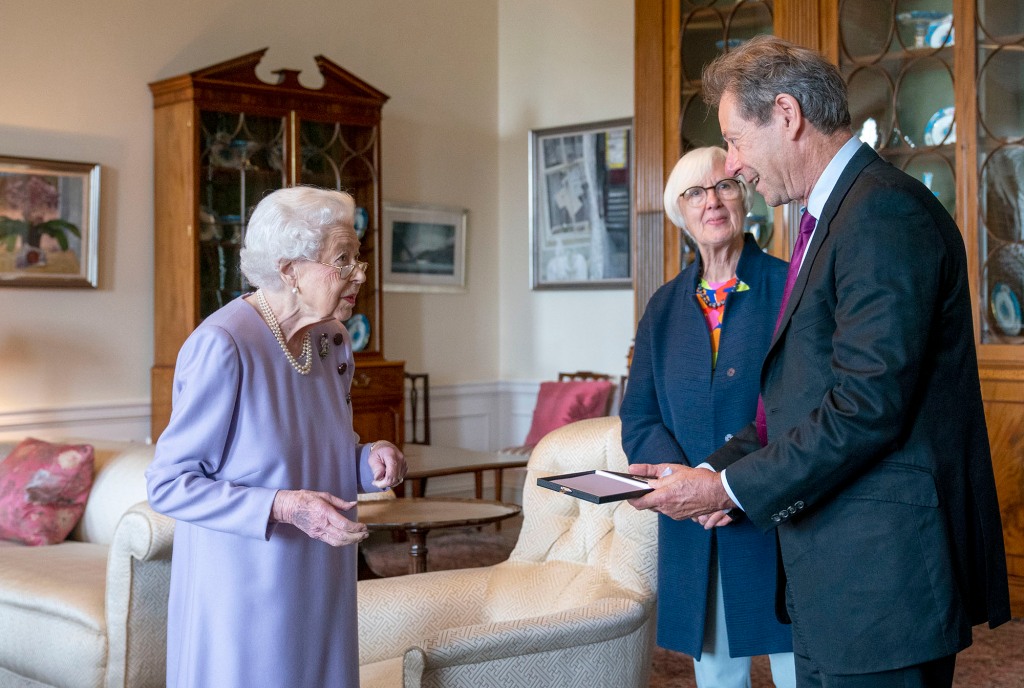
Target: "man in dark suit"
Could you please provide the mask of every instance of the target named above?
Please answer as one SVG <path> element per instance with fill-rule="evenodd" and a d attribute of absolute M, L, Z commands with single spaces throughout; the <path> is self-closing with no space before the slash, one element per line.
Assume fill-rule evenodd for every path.
<path fill-rule="evenodd" d="M 932 193 L 922 184 L 889 164 L 852 136 L 845 85 L 837 69 L 817 53 L 762 35 L 708 65 L 703 80 L 706 100 L 716 106 L 729 153 L 725 171 L 745 176 L 773 207 L 796 200 L 805 208 L 791 266 L 789 288 L 761 374 L 762 406 L 757 420 L 707 458 L 706 469 L 672 466 L 672 474 L 659 479 L 667 465 L 633 466 L 630 471 L 654 478 L 655 491 L 630 503 L 678 518 L 697 518 L 709 528 L 729 522 L 728 509 L 739 508 L 762 530 L 776 529 L 782 557 L 777 613 L 792 623 L 799 687 L 951 686 L 956 653 L 971 644 L 971 626 L 986 621 L 993 627 L 1009 619 L 1005 553 L 979 385 L 965 251 L 959 229 Z"/>

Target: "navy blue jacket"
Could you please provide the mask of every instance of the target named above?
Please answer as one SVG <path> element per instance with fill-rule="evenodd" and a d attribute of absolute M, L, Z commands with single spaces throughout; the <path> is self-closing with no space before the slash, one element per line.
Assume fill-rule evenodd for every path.
<path fill-rule="evenodd" d="M 749 234 L 737 266 L 737 277 L 751 289 L 730 294 L 726 302 L 716 369 L 712 372 L 710 335 L 695 293 L 701 269 L 699 259 L 654 293 L 638 326 L 628 384 L 621 408 L 623 446 L 631 463 L 677 463 L 696 466 L 755 418 L 762 362 L 771 339 L 784 288 L 788 264 L 763 253 Z M 776 577 L 776 540 L 773 533 L 764 534 L 737 510 L 737 522 L 709 531 L 689 520 L 678 521 L 659 515 L 659 556 L 658 645 L 700 658 L 704 634 L 712 547 L 715 540 L 724 593 L 731 656 L 748 656 L 791 651 L 791 630 L 778 622 L 774 609 Z"/>

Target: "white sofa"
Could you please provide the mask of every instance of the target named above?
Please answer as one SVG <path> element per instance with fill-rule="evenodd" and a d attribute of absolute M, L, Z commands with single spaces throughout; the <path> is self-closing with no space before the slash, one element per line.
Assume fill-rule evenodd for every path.
<path fill-rule="evenodd" d="M 35 688 L 42 685 L 60 688 L 141 688 L 164 685 L 166 646 L 166 608 L 169 587 L 173 521 L 152 511 L 147 505 L 144 472 L 153 456 L 153 447 L 140 443 L 84 440 L 95 448 L 95 480 L 82 518 L 68 540 L 58 545 L 31 547 L 0 541 L 0 688 Z M 0 459 L 7 456 L 15 443 L 0 443 Z"/>

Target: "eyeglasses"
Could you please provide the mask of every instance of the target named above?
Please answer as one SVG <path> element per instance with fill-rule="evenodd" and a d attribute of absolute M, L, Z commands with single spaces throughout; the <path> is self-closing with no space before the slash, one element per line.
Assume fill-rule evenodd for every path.
<path fill-rule="evenodd" d="M 698 207 L 706 203 L 707 191 L 714 190 L 719 200 L 733 200 L 740 196 L 741 192 L 741 186 L 739 181 L 734 178 L 725 178 L 708 187 L 695 186 L 685 189 L 680 196 L 692 207 Z"/>
<path fill-rule="evenodd" d="M 340 279 L 348 279 L 357 268 L 365 275 L 368 271 L 370 264 L 367 262 L 358 261 L 341 266 L 333 264 L 316 261 L 311 261 L 325 266 L 333 268 L 338 271 Z"/>

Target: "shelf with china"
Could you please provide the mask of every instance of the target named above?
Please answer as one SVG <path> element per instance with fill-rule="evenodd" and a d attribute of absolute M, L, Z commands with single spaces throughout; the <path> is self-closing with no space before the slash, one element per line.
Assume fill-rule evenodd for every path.
<path fill-rule="evenodd" d="M 250 290 L 239 270 L 239 252 L 250 213 L 261 198 L 273 190 L 299 184 L 344 190 L 352 195 L 357 206 L 355 222 L 361 243 L 361 258 L 371 265 L 359 295 L 353 317 L 346 324 L 352 334 L 358 367 L 353 383 L 354 424 L 361 437 L 402 442 L 403 425 L 404 363 L 385 360 L 383 353 L 381 263 L 378 247 L 382 204 L 380 186 L 380 113 L 387 96 L 320 55 L 315 60 L 324 84 L 315 90 L 299 84 L 297 70 L 279 69 L 276 83 L 263 82 L 255 73 L 266 49 L 186 74 L 150 84 L 154 102 L 155 253 L 154 364 L 152 371 L 152 436 L 155 441 L 169 418 L 171 384 L 177 351 L 192 330 L 211 312 Z"/>
<path fill-rule="evenodd" d="M 889 13 L 864 14 L 865 7 L 843 4 L 839 37 L 839 66 L 849 88 L 851 115 L 854 131 L 883 157 L 921 181 L 932 190 L 952 215 L 956 215 L 956 137 L 952 14 L 938 11 L 897 12 L 894 6 Z M 866 30 L 862 23 L 865 17 L 878 24 L 875 31 Z M 918 31 L 907 19 L 912 16 L 917 20 Z M 846 7 L 856 7 L 847 13 Z"/>
<path fill-rule="evenodd" d="M 635 0 L 636 50 L 635 60 L 636 212 L 636 316 L 638 320 L 652 292 L 677 273 L 681 265 L 678 230 L 666 222 L 660 201 L 664 180 L 681 153 L 692 145 L 720 144 L 716 113 L 703 106 L 698 75 L 705 61 L 718 54 L 715 43 L 744 37 L 730 35 L 729 17 L 769 14 L 761 30 L 824 52 L 848 80 L 853 129 L 889 161 L 929 185 L 957 221 L 966 245 L 983 395 L 1002 513 L 1015 616 L 1024 615 L 1024 482 L 1024 438 L 1019 429 L 1024 412 L 1024 244 L 1024 80 L 1024 2 L 1002 0 Z M 772 253 L 787 259 L 796 229 L 795 212 L 780 207 L 769 214 L 775 225 L 768 246 Z"/>

